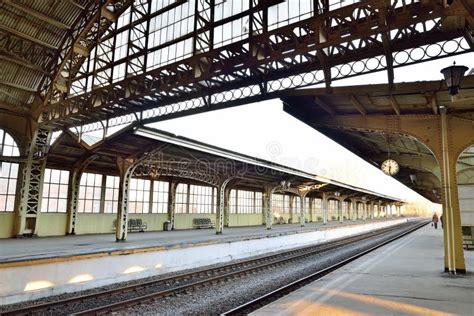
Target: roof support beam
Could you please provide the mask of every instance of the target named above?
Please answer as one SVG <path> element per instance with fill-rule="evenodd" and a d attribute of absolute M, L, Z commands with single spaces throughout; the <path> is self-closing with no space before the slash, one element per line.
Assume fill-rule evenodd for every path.
<path fill-rule="evenodd" d="M 400 107 L 396 99 L 393 95 L 390 95 L 390 102 L 392 106 L 392 107 L 397 115 L 400 115 Z"/>
<path fill-rule="evenodd" d="M 427 96 L 426 97 L 429 104 L 430 104 L 434 114 L 437 115 L 438 113 L 439 107 L 436 99 L 436 95 L 435 93 Z"/>
<path fill-rule="evenodd" d="M 359 111 L 361 115 L 365 116 L 367 113 L 366 109 L 363 106 L 360 102 L 356 97 L 357 96 L 351 95 L 350 98 L 352 105 Z"/>
<path fill-rule="evenodd" d="M 0 84 L 1 84 L 12 87 L 18 89 L 28 92 L 32 93 L 36 92 L 36 89 L 29 87 L 28 87 L 14 83 L 9 82 L 2 80 L 0 80 Z"/>
<path fill-rule="evenodd" d="M 16 54 L 13 54 L 1 48 L 0 49 L 0 58 L 9 62 L 14 63 L 20 66 L 35 70 L 42 73 L 44 75 L 48 76 L 52 75 L 50 73 L 45 71 L 40 67 L 39 66 L 32 63 L 26 59 L 20 57 Z"/>
<path fill-rule="evenodd" d="M 21 38 L 33 43 L 44 47 L 49 49 L 56 50 L 59 48 L 55 46 L 45 42 L 26 34 L 22 33 L 3 25 L 0 25 L 0 29 L 13 35 Z"/>
<path fill-rule="evenodd" d="M 5 3 L 15 8 L 42 21 L 52 25 L 60 29 L 65 30 L 69 30 L 70 28 L 69 26 L 63 23 L 44 14 L 24 5 L 16 2 L 17 1 L 11 0 L 4 0 Z"/>
<path fill-rule="evenodd" d="M 326 112 L 331 116 L 335 116 L 336 114 L 336 113 L 332 106 L 329 105 L 320 98 L 321 97 L 315 96 L 314 99 L 315 104 L 325 111 Z"/>

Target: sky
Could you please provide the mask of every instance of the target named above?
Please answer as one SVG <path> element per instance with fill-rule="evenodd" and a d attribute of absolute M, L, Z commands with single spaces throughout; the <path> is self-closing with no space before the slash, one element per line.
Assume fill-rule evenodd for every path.
<path fill-rule="evenodd" d="M 288 166 L 317 175 L 323 176 L 384 194 L 408 200 L 417 200 L 421 198 L 418 194 L 391 177 L 386 175 L 374 166 L 368 163 L 320 133 L 283 111 L 280 99 L 275 99 L 267 101 L 256 103 L 155 123 L 148 126 L 163 130 L 213 145 Z M 462 55 L 401 68 L 395 70 L 395 82 L 402 82 L 433 80 L 442 80 L 440 69 L 452 65 L 453 61 L 473 69 L 474 53 Z M 341 86 L 374 83 L 386 83 L 386 72 L 380 72 L 373 74 L 333 82 L 332 86 Z"/>

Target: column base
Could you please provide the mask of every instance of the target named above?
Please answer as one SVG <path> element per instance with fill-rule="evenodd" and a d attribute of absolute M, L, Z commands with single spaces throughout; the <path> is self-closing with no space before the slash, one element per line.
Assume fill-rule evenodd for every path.
<path fill-rule="evenodd" d="M 452 274 L 461 274 L 463 275 L 467 273 L 466 269 L 456 269 L 452 271 L 448 270 L 450 269 L 446 267 L 445 268 L 444 272 Z"/>
<path fill-rule="evenodd" d="M 221 235 L 222 233 L 223 232 L 216 231 L 216 235 Z"/>
<path fill-rule="evenodd" d="M 272 227 L 267 227 L 266 230 L 272 230 Z"/>
<path fill-rule="evenodd" d="M 120 239 L 116 238 L 116 242 L 126 242 L 126 239 Z"/>

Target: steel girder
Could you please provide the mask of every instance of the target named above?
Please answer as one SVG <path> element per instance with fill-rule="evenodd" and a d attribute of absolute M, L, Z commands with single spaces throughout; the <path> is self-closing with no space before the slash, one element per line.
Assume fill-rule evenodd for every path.
<path fill-rule="evenodd" d="M 472 43 L 462 45 L 465 34 L 471 32 L 469 24 L 453 27 L 442 22 L 450 14 L 469 18 L 472 14 L 454 7 L 445 7 L 441 1 L 372 1 L 366 0 L 266 32 L 261 31 L 268 27 L 264 18 L 259 20 L 262 26 L 254 31 L 244 40 L 202 52 L 197 51 L 189 58 L 139 74 L 128 76 L 124 79 L 60 101 L 46 107 L 40 124 L 53 128 L 62 128 L 90 123 L 132 113 L 141 113 L 131 120 L 138 120 L 145 124 L 155 121 L 217 109 L 280 96 L 286 90 L 297 88 L 382 70 L 388 70 L 390 79 L 393 68 L 470 51 Z M 257 3 L 245 13 L 252 17 L 261 15 L 267 8 Z M 206 20 L 199 32 L 203 35 L 212 28 L 212 21 Z M 448 50 L 441 42 L 454 40 L 454 50 Z M 134 53 L 129 59 L 137 60 L 139 53 Z"/>
<path fill-rule="evenodd" d="M 44 97 L 44 101 L 39 108 L 33 109 L 33 111 L 39 111 L 53 100 L 58 99 L 68 92 L 71 81 L 76 75 L 88 54 L 98 41 L 115 21 L 118 15 L 122 14 L 131 4 L 134 0 L 115 0 L 117 1 L 105 0 L 91 2 L 90 6 L 84 10 L 83 15 L 79 17 L 78 21 L 70 32 L 70 36 L 66 37 L 65 41 L 55 56 L 54 63 L 54 71 L 49 71 L 51 77 L 48 80 L 43 86 L 40 92 Z"/>

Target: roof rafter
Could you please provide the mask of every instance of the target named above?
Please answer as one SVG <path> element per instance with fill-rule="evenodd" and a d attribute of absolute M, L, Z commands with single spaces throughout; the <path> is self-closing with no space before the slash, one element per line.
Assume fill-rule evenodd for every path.
<path fill-rule="evenodd" d="M 323 101 L 320 97 L 316 96 L 315 95 L 314 100 L 316 105 L 318 106 L 326 112 L 331 116 L 335 116 L 336 114 L 336 113 L 332 106 L 327 103 L 328 102 Z"/>
<path fill-rule="evenodd" d="M 37 65 L 26 59 L 22 58 L 18 55 L 17 54 L 13 54 L 1 48 L 0 49 L 0 59 L 4 59 L 5 60 L 16 64 L 20 66 L 25 67 L 41 72 L 43 75 L 50 76 L 50 73 L 45 71 L 45 70 Z"/>
<path fill-rule="evenodd" d="M 400 115 L 400 107 L 395 97 L 396 96 L 391 95 L 390 98 L 390 103 L 392 107 L 397 115 Z"/>
<path fill-rule="evenodd" d="M 70 26 L 67 25 L 36 10 L 32 8 L 26 6 L 13 0 L 4 0 L 5 3 L 15 8 L 42 21 L 64 30 L 69 30 Z"/>
<path fill-rule="evenodd" d="M 353 106 L 359 111 L 361 115 L 365 116 L 367 113 L 367 111 L 361 103 L 356 97 L 355 95 L 351 95 L 350 98 L 350 100 Z"/>
<path fill-rule="evenodd" d="M 22 33 L 3 25 L 0 25 L 0 29 L 15 36 L 19 37 L 28 41 L 44 47 L 49 49 L 56 50 L 59 48 L 55 46 L 38 39 L 26 34 Z"/>

